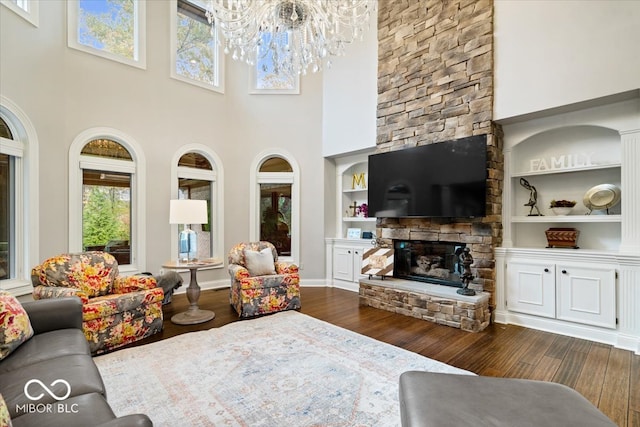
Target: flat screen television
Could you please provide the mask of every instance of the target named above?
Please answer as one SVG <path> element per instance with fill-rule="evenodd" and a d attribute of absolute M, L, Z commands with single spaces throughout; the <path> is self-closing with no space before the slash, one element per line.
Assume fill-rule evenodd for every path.
<path fill-rule="evenodd" d="M 470 137 L 394 151 L 370 155 L 368 161 L 368 191 L 369 215 L 373 217 L 397 218 L 402 217 L 447 217 L 454 218 L 483 217 L 486 213 L 486 196 L 487 162 L 486 135 L 479 135 Z"/>

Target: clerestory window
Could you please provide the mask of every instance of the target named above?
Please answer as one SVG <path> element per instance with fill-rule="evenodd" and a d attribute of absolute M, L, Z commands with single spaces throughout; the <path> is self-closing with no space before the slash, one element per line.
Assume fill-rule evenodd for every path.
<path fill-rule="evenodd" d="M 0 3 L 36 27 L 40 26 L 39 25 L 39 0 L 0 0 Z"/>
<path fill-rule="evenodd" d="M 146 47 L 145 43 L 146 21 L 146 2 L 139 0 L 67 0 L 68 46 L 75 49 L 105 58 L 141 68 L 146 68 Z"/>
<path fill-rule="evenodd" d="M 221 51 L 221 44 L 218 39 L 218 31 L 209 24 L 206 14 L 207 0 L 170 0 L 171 29 L 171 76 L 176 79 L 222 93 L 224 89 L 224 56 Z"/>

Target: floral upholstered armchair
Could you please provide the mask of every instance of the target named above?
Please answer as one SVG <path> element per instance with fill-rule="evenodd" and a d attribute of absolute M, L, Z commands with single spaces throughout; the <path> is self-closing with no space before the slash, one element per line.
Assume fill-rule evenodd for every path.
<path fill-rule="evenodd" d="M 278 262 L 277 252 L 273 244 L 261 240 L 261 242 L 240 243 L 231 249 L 228 256 L 229 266 L 229 271 L 231 278 L 230 302 L 241 318 L 251 317 L 286 310 L 297 309 L 301 308 L 298 267 L 291 263 Z"/>
<path fill-rule="evenodd" d="M 151 276 L 142 275 L 125 277 L 119 276 L 118 263 L 110 253 L 96 251 L 73 254 L 64 254 L 47 259 L 40 265 L 32 269 L 31 275 L 34 299 L 39 299 L 78 296 L 83 304 L 83 331 L 89 343 L 92 354 L 100 354 L 147 337 L 161 331 L 163 326 L 163 315 L 162 310 L 163 290 L 157 286 L 156 279 Z"/>

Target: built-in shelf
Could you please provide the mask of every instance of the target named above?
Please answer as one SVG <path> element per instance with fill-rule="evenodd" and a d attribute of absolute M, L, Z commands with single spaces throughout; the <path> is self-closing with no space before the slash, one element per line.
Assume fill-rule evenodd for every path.
<path fill-rule="evenodd" d="M 366 193 L 368 190 L 366 188 L 362 189 L 363 188 L 359 188 L 357 189 L 347 189 L 343 190 L 343 193 Z"/>
<path fill-rule="evenodd" d="M 620 163 L 613 163 L 615 164 L 595 165 L 590 165 L 581 167 L 577 167 L 564 169 L 549 169 L 540 171 L 518 172 L 512 174 L 511 177 L 519 177 L 534 176 L 555 174 L 570 173 L 585 171 L 601 170 L 606 169 L 614 169 L 622 167 Z"/>
<path fill-rule="evenodd" d="M 343 221 L 346 222 L 375 222 L 376 220 L 376 218 L 364 217 L 343 217 Z"/>
<path fill-rule="evenodd" d="M 518 223 L 619 223 L 623 220 L 621 215 L 575 215 L 557 216 L 550 215 L 546 216 L 517 216 L 511 217 L 511 222 Z"/>

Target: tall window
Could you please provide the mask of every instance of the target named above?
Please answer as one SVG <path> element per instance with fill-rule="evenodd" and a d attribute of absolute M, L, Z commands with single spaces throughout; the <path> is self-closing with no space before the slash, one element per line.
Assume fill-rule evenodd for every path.
<path fill-rule="evenodd" d="M 145 46 L 144 39 L 146 25 L 145 16 L 145 2 L 138 0 L 69 0 L 67 4 L 68 10 L 68 45 L 73 48 L 138 67 L 144 68 L 146 64 Z"/>
<path fill-rule="evenodd" d="M 171 76 L 177 79 L 209 89 L 222 92 L 224 88 L 223 83 L 223 65 L 224 55 L 221 54 L 218 39 L 218 32 L 211 27 L 206 16 L 206 6 L 207 0 L 171 0 L 170 4 L 171 10 L 171 51 L 172 63 Z"/>
<path fill-rule="evenodd" d="M 223 234 L 222 201 L 222 173 L 221 162 L 217 155 L 204 145 L 193 144 L 184 147 L 175 157 L 174 175 L 177 185 L 177 194 L 172 190 L 172 198 L 200 200 L 207 200 L 208 223 L 191 225 L 191 229 L 196 232 L 197 240 L 197 252 L 196 257 L 200 259 L 209 258 L 220 258 L 223 251 L 224 238 Z M 172 259 L 177 255 L 182 258 L 186 257 L 186 253 L 181 253 L 179 243 L 176 237 L 185 225 L 178 225 L 176 232 L 172 234 Z"/>
<path fill-rule="evenodd" d="M 39 0 L 0 0 L 1 4 L 14 12 L 38 28 L 39 22 Z"/>
<path fill-rule="evenodd" d="M 8 290 L 16 295 L 29 294 L 32 288 L 30 284 L 30 268 L 38 262 L 38 204 L 38 183 L 37 138 L 35 130 L 26 115 L 14 104 L 3 96 L 0 96 L 0 289 Z"/>
<path fill-rule="evenodd" d="M 6 122 L 0 118 L 0 230 L 0 280 L 15 278 L 16 266 L 16 247 L 15 224 L 16 217 L 15 194 L 15 163 L 17 156 L 7 154 L 4 147 L 10 145 L 13 141 L 13 136 Z"/>
<path fill-rule="evenodd" d="M 135 151 L 133 143 L 125 136 L 116 134 L 113 130 L 108 133 L 99 133 L 92 137 L 79 136 L 72 145 L 70 167 L 70 251 L 84 251 L 97 250 L 111 253 L 125 270 L 138 270 L 142 261 L 139 257 L 144 247 L 144 241 L 141 236 L 144 228 L 141 219 L 142 202 L 140 154 Z"/>
<path fill-rule="evenodd" d="M 299 243 L 299 224 L 298 169 L 292 157 L 282 153 L 266 153 L 256 162 L 255 183 L 257 206 L 253 215 L 252 238 L 271 242 L 275 246 L 279 256 L 297 260 Z"/>

